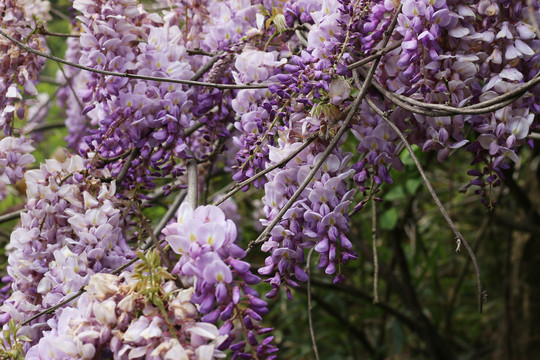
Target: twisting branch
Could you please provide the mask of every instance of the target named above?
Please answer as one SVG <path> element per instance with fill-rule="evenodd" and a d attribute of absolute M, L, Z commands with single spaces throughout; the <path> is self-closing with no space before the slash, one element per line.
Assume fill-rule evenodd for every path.
<path fill-rule="evenodd" d="M 249 254 L 255 246 L 265 241 L 272 230 L 282 218 L 285 213 L 294 203 L 310 182 L 329 155 L 333 151 L 343 134 L 348 131 L 348 127 L 354 115 L 367 93 L 379 62 L 381 58 L 376 58 L 372 64 L 366 77 L 366 80 L 352 104 L 346 118 L 341 126 L 340 130 L 336 134 L 319 159 L 313 166 L 305 179 L 288 201 L 278 213 L 272 221 L 263 231 L 256 240 L 250 242 L 246 251 Z M 386 32 L 382 41 L 382 47 L 386 46 L 397 23 L 397 18 L 402 6 L 400 5 L 394 15 L 392 22 Z M 353 72 L 355 74 L 356 68 Z"/>
<path fill-rule="evenodd" d="M 87 71 L 104 75 L 135 79 L 171 83 L 175 83 L 193 86 L 200 86 L 221 89 L 263 89 L 268 88 L 268 84 L 239 85 L 229 84 L 223 84 L 209 83 L 190 80 L 166 78 L 162 77 L 148 76 L 126 73 L 122 73 L 104 70 L 100 70 L 75 63 L 66 60 L 55 56 L 44 53 L 27 46 L 9 35 L 2 30 L 0 30 L 0 34 L 15 44 L 20 48 L 30 53 L 67 65 Z"/>
<path fill-rule="evenodd" d="M 308 312 L 308 319 L 311 339 L 312 341 L 312 345 L 316 360 L 319 360 L 319 356 L 317 346 L 313 325 L 312 313 L 311 278 L 311 258 L 314 251 L 313 247 L 309 252 L 307 259 L 307 263 L 306 267 L 308 277 L 307 284 L 307 290 Z"/>
<path fill-rule="evenodd" d="M 184 136 L 187 137 L 189 136 L 199 129 L 205 125 L 204 123 L 200 122 L 196 122 L 195 124 L 190 127 L 187 128 L 184 132 Z"/>
<path fill-rule="evenodd" d="M 434 104 L 422 102 L 400 94 L 393 93 L 384 88 L 378 81 L 374 80 L 371 83 L 381 94 L 396 105 L 412 112 L 432 117 L 441 116 L 445 116 L 461 114 L 470 114 L 474 115 L 490 113 L 506 106 L 512 103 L 531 88 L 540 84 L 540 76 L 537 76 L 528 82 L 510 92 L 504 94 L 495 98 L 477 104 L 459 108 L 442 104 Z M 366 71 L 362 68 L 358 71 L 365 77 Z"/>
<path fill-rule="evenodd" d="M 63 13 L 59 10 L 53 7 L 51 7 L 49 11 L 58 17 L 66 21 L 70 22 L 71 20 L 71 18 Z"/>
<path fill-rule="evenodd" d="M 439 210 L 454 234 L 457 242 L 457 247 L 456 251 L 459 251 L 460 245 L 464 245 L 472 261 L 475 268 L 477 281 L 478 301 L 478 310 L 481 314 L 483 305 L 483 292 L 480 268 L 474 252 L 466 240 L 457 228 L 455 224 L 448 214 L 433 188 L 411 146 L 402 132 L 386 115 L 380 108 L 368 98 L 365 99 L 369 105 L 397 134 L 409 152 L 423 180 L 425 185 Z M 359 82 L 357 74 L 354 79 Z"/>
<path fill-rule="evenodd" d="M 199 79 L 207 72 L 211 69 L 214 64 L 218 61 L 221 54 L 216 54 L 208 61 L 192 76 L 191 80 L 195 81 Z"/>
<path fill-rule="evenodd" d="M 48 308 L 38 313 L 21 323 L 20 326 L 24 326 L 29 324 L 30 323 L 34 320 L 44 315 L 48 314 L 52 314 L 59 308 L 67 304 L 76 299 L 84 293 L 86 292 L 86 290 L 83 286 L 78 292 L 69 297 L 63 301 L 54 306 Z"/>
<path fill-rule="evenodd" d="M 187 53 L 190 55 L 200 55 L 209 56 L 213 56 L 216 54 L 208 52 L 207 52 L 200 49 L 186 49 L 186 53 Z"/>

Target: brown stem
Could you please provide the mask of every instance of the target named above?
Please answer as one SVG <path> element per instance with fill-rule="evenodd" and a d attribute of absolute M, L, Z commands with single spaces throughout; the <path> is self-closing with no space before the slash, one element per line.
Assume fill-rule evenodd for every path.
<path fill-rule="evenodd" d="M 209 83 L 190 80 L 165 78 L 161 77 L 137 75 L 138 74 L 111 72 L 113 71 L 100 70 L 74 63 L 58 57 L 44 53 L 27 46 L 9 35 L 2 30 L 0 30 L 0 34 L 15 44 L 22 49 L 28 52 L 57 62 L 87 71 L 105 75 L 120 77 L 143 80 L 155 81 L 169 83 L 176 83 L 193 86 L 200 86 L 221 89 L 261 89 L 268 88 L 268 84 L 237 85 L 231 84 L 223 84 Z"/>

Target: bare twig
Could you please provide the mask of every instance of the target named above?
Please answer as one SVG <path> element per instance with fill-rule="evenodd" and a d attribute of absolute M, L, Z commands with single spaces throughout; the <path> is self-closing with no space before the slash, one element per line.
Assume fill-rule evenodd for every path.
<path fill-rule="evenodd" d="M 198 55 L 211 56 L 215 56 L 215 54 L 213 53 L 208 52 L 198 49 L 186 49 L 186 52 L 190 55 Z"/>
<path fill-rule="evenodd" d="M 186 192 L 185 191 L 181 191 L 177 196 L 174 201 L 169 207 L 166 213 L 162 218 L 156 227 L 154 231 L 155 236 L 159 236 L 158 235 L 172 218 L 173 218 L 177 210 L 180 206 L 186 196 Z"/>
<path fill-rule="evenodd" d="M 351 64 L 347 67 L 348 71 L 364 65 L 372 61 L 377 58 L 379 58 L 383 56 L 389 52 L 401 46 L 402 40 L 400 40 L 384 48 L 378 50 L 373 54 L 369 56 L 368 56 L 361 60 Z"/>
<path fill-rule="evenodd" d="M 308 319 L 311 339 L 312 341 L 312 345 L 316 360 L 319 360 L 319 356 L 317 346 L 313 325 L 312 314 L 311 277 L 311 259 L 314 249 L 313 247 L 309 252 L 307 259 L 307 273 L 308 277 L 307 284 L 307 289 L 308 311 Z"/>
<path fill-rule="evenodd" d="M 373 262 L 374 269 L 373 276 L 373 303 L 376 304 L 379 302 L 378 284 L 379 266 L 377 244 L 377 216 L 376 203 L 374 199 L 371 199 L 372 207 L 372 240 Z"/>
<path fill-rule="evenodd" d="M 470 262 L 466 262 L 466 263 L 457 279 L 452 292 L 450 294 L 448 302 L 448 307 L 449 311 L 447 315 L 446 320 L 447 327 L 449 326 L 454 308 L 455 303 L 459 290 L 466 275 L 469 271 L 469 266 Z M 475 241 L 475 247 L 477 251 L 479 245 L 485 234 L 489 224 L 490 220 L 490 216 L 485 216 L 479 228 L 478 235 L 477 233 Z"/>
<path fill-rule="evenodd" d="M 197 162 L 190 150 L 189 152 L 191 156 L 187 161 L 187 175 L 188 179 L 187 196 L 187 200 L 190 205 L 194 210 L 198 205 L 198 179 Z"/>
<path fill-rule="evenodd" d="M 240 183 L 235 184 L 231 190 L 225 195 L 218 200 L 212 205 L 218 205 L 222 203 L 230 197 L 240 190 L 245 186 L 250 184 L 264 175 L 273 170 L 277 168 L 281 167 L 285 165 L 297 155 L 311 144 L 315 140 L 316 136 L 312 136 L 301 145 L 301 146 L 279 162 L 263 170 L 249 178 Z"/>
<path fill-rule="evenodd" d="M 53 7 L 51 7 L 49 11 L 58 17 L 69 22 L 70 21 L 71 21 L 70 17 L 66 15 L 57 9 Z"/>
<path fill-rule="evenodd" d="M 62 74 L 65 80 L 67 85 L 70 89 L 81 110 L 84 108 L 84 107 L 77 93 L 74 88 L 72 83 L 72 79 L 67 76 L 62 64 L 58 63 L 58 67 Z M 54 53 L 51 47 L 47 38 L 45 38 L 47 45 L 51 52 L 50 56 L 54 57 Z M 87 116 L 85 114 L 85 118 L 88 120 Z"/>
<path fill-rule="evenodd" d="M 63 33 L 54 32 L 50 31 L 43 27 L 41 27 L 38 29 L 38 33 L 45 36 L 50 36 L 66 38 L 70 37 L 74 37 L 79 38 L 80 36 L 80 34 Z"/>
<path fill-rule="evenodd" d="M 212 67 L 219 59 L 221 54 L 216 54 L 208 61 L 192 76 L 191 80 L 195 81 L 201 78 L 205 73 L 209 71 Z"/>
<path fill-rule="evenodd" d="M 196 122 L 195 124 L 190 127 L 187 128 L 184 132 L 184 136 L 187 137 L 194 133 L 197 130 L 205 125 L 205 124 L 200 122 Z"/>
<path fill-rule="evenodd" d="M 127 157 L 128 156 L 132 153 L 133 149 L 131 149 L 127 151 L 116 156 L 108 158 L 100 157 L 102 156 L 97 155 L 95 156 L 99 156 L 99 160 L 105 163 L 106 164 L 108 164 Z"/>
<path fill-rule="evenodd" d="M 139 154 L 139 150 L 138 148 L 134 148 L 130 153 L 128 158 L 127 158 L 118 175 L 116 178 L 116 182 L 120 185 L 123 179 L 126 175 L 128 171 L 131 166 L 132 162 Z"/>
<path fill-rule="evenodd" d="M 38 125 L 31 130 L 30 133 L 40 132 L 42 131 L 46 131 L 54 129 L 62 128 L 66 127 L 66 126 L 65 122 L 55 122 L 57 123 L 52 123 L 46 124 L 48 123 Z"/>
<path fill-rule="evenodd" d="M 166 78 L 162 77 L 148 76 L 126 73 L 121 73 L 103 70 L 100 70 L 74 63 L 58 57 L 41 52 L 25 45 L 4 32 L 3 30 L 0 30 L 0 34 L 15 44 L 22 49 L 28 52 L 54 61 L 63 64 L 67 65 L 87 71 L 104 75 L 143 80 L 183 84 L 193 86 L 200 86 L 221 89 L 263 89 L 268 88 L 268 84 L 239 85 L 231 84 L 223 84 L 209 83 L 190 80 Z"/>
<path fill-rule="evenodd" d="M 458 249 L 460 244 L 464 245 L 472 261 L 475 268 L 477 281 L 478 301 L 478 311 L 482 313 L 483 301 L 483 292 L 480 268 L 474 252 L 466 240 L 457 228 L 453 221 L 448 214 L 433 188 L 411 146 L 402 132 L 386 115 L 381 109 L 368 98 L 366 100 L 372 109 L 394 130 L 405 145 L 413 160 L 423 180 L 425 185 L 442 215 L 450 227 L 456 238 Z M 356 78 L 357 82 L 360 79 Z"/>
<path fill-rule="evenodd" d="M 20 217 L 20 214 L 26 211 L 26 209 L 22 209 L 20 210 L 19 210 L 5 214 L 0 216 L 0 223 L 2 223 L 16 219 Z"/>

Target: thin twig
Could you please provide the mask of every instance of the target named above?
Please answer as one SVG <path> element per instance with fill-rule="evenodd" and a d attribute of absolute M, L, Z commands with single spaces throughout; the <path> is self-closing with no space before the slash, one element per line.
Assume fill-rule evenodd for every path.
<path fill-rule="evenodd" d="M 184 136 L 187 137 L 189 136 L 197 130 L 205 125 L 204 123 L 200 122 L 196 122 L 195 124 L 190 127 L 187 128 L 184 132 Z"/>
<path fill-rule="evenodd" d="M 66 15 L 57 9 L 53 7 L 51 7 L 50 10 L 50 12 L 62 19 L 68 21 L 68 22 L 71 21 L 70 17 Z"/>
<path fill-rule="evenodd" d="M 80 34 L 63 33 L 53 32 L 52 32 L 48 30 L 43 27 L 40 27 L 38 30 L 39 35 L 67 38 L 71 37 L 78 38 L 80 37 Z"/>
<path fill-rule="evenodd" d="M 379 302 L 378 284 L 379 266 L 378 254 L 377 245 L 377 216 L 376 203 L 374 199 L 371 199 L 372 207 L 372 240 L 373 262 L 374 269 L 373 272 L 373 303 L 376 304 Z"/>
<path fill-rule="evenodd" d="M 22 49 L 30 53 L 67 65 L 87 71 L 104 75 L 135 79 L 171 83 L 175 83 L 193 86 L 200 86 L 221 89 L 263 89 L 268 88 L 268 84 L 237 85 L 233 84 L 223 84 L 209 83 L 190 80 L 165 78 L 163 77 L 148 76 L 126 73 L 121 73 L 104 70 L 101 70 L 74 63 L 58 57 L 41 52 L 25 45 L 7 34 L 2 30 L 0 30 L 0 34 L 15 44 Z"/>
<path fill-rule="evenodd" d="M 347 70 L 351 70 L 364 65 L 368 63 L 377 58 L 379 58 L 383 56 L 389 52 L 401 46 L 402 40 L 400 40 L 388 46 L 377 51 L 373 54 L 364 58 L 364 59 L 348 65 Z"/>
<path fill-rule="evenodd" d="M 57 123 L 52 123 L 46 124 L 48 123 L 38 125 L 31 130 L 30 129 L 30 133 L 52 130 L 53 129 L 62 128 L 66 127 L 66 126 L 65 122 L 55 122 Z"/>
<path fill-rule="evenodd" d="M 291 153 L 286 157 L 277 163 L 263 170 L 249 178 L 240 183 L 235 184 L 233 188 L 225 195 L 219 198 L 219 200 L 215 201 L 213 205 L 218 205 L 222 203 L 237 192 L 247 185 L 251 184 L 253 182 L 269 172 L 277 168 L 281 167 L 285 165 L 290 161 L 297 155 L 311 144 L 315 140 L 317 136 L 312 136 L 307 140 L 297 149 Z"/>
<path fill-rule="evenodd" d="M 540 133 L 535 132 L 531 132 L 528 137 L 531 139 L 538 140 L 540 140 Z"/>
<path fill-rule="evenodd" d="M 49 76 L 41 74 L 40 74 L 38 79 L 40 83 L 45 83 L 55 85 L 58 87 L 64 86 L 68 84 L 65 83 L 61 83 L 56 80 L 56 78 Z"/>
<path fill-rule="evenodd" d="M 216 54 L 208 61 L 192 76 L 191 80 L 195 81 L 202 77 L 205 73 L 209 71 L 212 67 L 219 59 L 221 54 Z"/>
<path fill-rule="evenodd" d="M 27 124 L 34 127 L 27 131 L 30 133 L 38 131 L 48 130 L 51 124 L 40 124 L 41 121 L 45 120 L 48 111 L 45 111 L 43 115 L 40 120 L 40 114 L 46 109 L 51 106 L 51 104 L 57 96 L 60 89 L 59 87 L 56 87 L 54 93 L 50 95 L 44 103 L 40 105 L 35 114 L 33 119 L 27 120 Z M 61 124 L 65 127 L 65 122 L 60 122 L 55 124 Z"/>
<path fill-rule="evenodd" d="M 155 236 L 159 236 L 158 235 L 172 218 L 173 218 L 177 210 L 180 206 L 186 196 L 186 191 L 182 191 L 176 196 L 175 201 L 171 204 L 166 213 L 162 218 L 156 227 L 154 231 Z"/>
<path fill-rule="evenodd" d="M 423 180 L 425 185 L 433 199 L 436 205 L 452 231 L 456 237 L 457 245 L 456 251 L 459 251 L 460 245 L 464 245 L 472 261 L 475 268 L 477 281 L 478 301 L 478 310 L 481 314 L 483 305 L 483 292 L 480 268 L 474 252 L 466 240 L 457 228 L 453 221 L 448 214 L 434 190 L 421 165 L 414 151 L 404 135 L 401 131 L 386 115 L 382 110 L 367 97 L 366 100 L 370 107 L 394 130 L 405 145 L 413 160 Z"/>
<path fill-rule="evenodd" d="M 100 158 L 98 159 L 105 164 L 109 164 L 111 163 L 125 158 L 131 154 L 133 150 L 131 149 L 127 151 L 116 156 L 108 158 L 100 157 L 102 156 L 96 155 Z"/>
<path fill-rule="evenodd" d="M 5 214 L 0 216 L 0 223 L 2 223 L 10 221 L 18 218 L 19 216 L 20 218 L 20 214 L 26 211 L 26 209 L 22 209 L 20 210 L 19 210 Z"/>
<path fill-rule="evenodd" d="M 139 150 L 138 148 L 134 148 L 130 153 L 128 158 L 127 158 L 118 175 L 116 178 L 116 182 L 120 185 L 123 179 L 126 175 L 128 171 L 131 166 L 132 162 L 139 154 Z"/>
<path fill-rule="evenodd" d="M 452 314 L 459 289 L 466 275 L 469 271 L 469 266 L 470 262 L 466 262 L 465 266 L 463 267 L 462 271 L 458 277 L 454 287 L 449 297 L 448 303 L 448 307 L 449 311 L 446 320 L 447 328 L 451 320 Z M 485 216 L 479 228 L 478 234 L 476 235 L 475 244 L 476 249 L 478 249 L 480 243 L 484 237 L 490 221 L 490 216 Z"/>
<path fill-rule="evenodd" d="M 415 319 L 410 317 L 397 309 L 384 302 L 379 302 L 374 305 L 374 299 L 370 294 L 352 286 L 349 284 L 334 284 L 322 281 L 314 278 L 311 285 L 328 289 L 333 292 L 338 291 L 358 299 L 363 299 L 393 316 L 407 326 L 412 330 L 421 334 L 420 329 L 420 325 Z"/>
<path fill-rule="evenodd" d="M 196 159 L 190 150 L 188 155 L 192 156 L 187 160 L 187 175 L 188 179 L 187 192 L 187 200 L 190 205 L 194 210 L 198 205 L 198 178 L 197 163 Z"/>
<path fill-rule="evenodd" d="M 216 54 L 204 51 L 200 49 L 186 49 L 186 53 L 187 53 L 190 55 L 198 55 L 211 56 L 215 56 Z"/>
<path fill-rule="evenodd" d="M 58 64 L 58 67 L 66 81 L 67 86 L 69 87 L 72 93 L 80 108 L 81 109 L 85 108 L 84 107 L 77 93 L 74 88 L 72 83 L 72 79 L 67 76 L 63 66 L 60 64 Z M 47 38 L 45 38 L 45 41 L 47 45 L 51 52 L 51 56 L 55 56 L 52 47 L 51 47 Z M 88 120 L 88 118 L 85 114 L 85 119 Z"/>
<path fill-rule="evenodd" d="M 317 302 L 322 309 L 337 320 L 339 324 L 341 324 L 352 334 L 354 338 L 361 342 L 364 346 L 367 352 L 372 356 L 376 353 L 376 349 L 374 348 L 366 334 L 362 328 L 355 326 L 356 322 L 351 321 L 350 314 L 347 314 L 347 316 L 343 315 L 339 308 L 335 304 L 331 304 L 325 301 L 323 297 L 313 294 L 313 297 Z"/>
<path fill-rule="evenodd" d="M 312 341 L 312 345 L 316 360 L 319 360 L 319 356 L 317 346 L 313 325 L 312 312 L 312 304 L 311 281 L 311 259 L 314 248 L 312 248 L 309 252 L 307 259 L 307 273 L 308 277 L 307 284 L 307 290 L 308 312 L 308 319 L 311 339 Z"/>
<path fill-rule="evenodd" d="M 340 129 L 336 134 L 319 159 L 312 167 L 306 178 L 287 202 L 267 227 L 263 231 L 256 240 L 250 242 L 246 251 L 247 254 L 252 251 L 255 246 L 265 241 L 272 230 L 282 218 L 286 211 L 291 207 L 311 181 L 319 169 L 336 146 L 343 134 L 348 131 L 348 127 L 356 111 L 365 97 L 370 87 L 370 83 L 381 58 L 376 58 L 372 64 L 366 77 L 366 81 L 360 90 L 351 107 Z M 401 4 L 395 14 L 391 24 L 386 32 L 382 41 L 382 47 L 386 46 L 395 27 L 397 22 L 397 16 L 401 11 Z M 352 71 L 357 72 L 356 69 Z"/>
<path fill-rule="evenodd" d="M 36 314 L 30 318 L 21 323 L 20 326 L 24 326 L 28 324 L 34 320 L 46 314 L 50 314 L 54 313 L 57 309 L 67 304 L 76 299 L 83 294 L 87 290 L 83 288 L 85 287 L 81 287 L 78 292 L 73 295 L 65 300 L 61 302 L 56 305 L 46 309 Z"/>

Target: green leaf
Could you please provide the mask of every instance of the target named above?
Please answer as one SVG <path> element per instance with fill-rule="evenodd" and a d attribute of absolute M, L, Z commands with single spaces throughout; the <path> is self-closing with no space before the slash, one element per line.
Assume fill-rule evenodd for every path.
<path fill-rule="evenodd" d="M 400 157 L 405 166 L 414 166 L 414 161 L 411 156 L 408 150 L 404 150 L 401 154 Z M 411 146 L 414 152 L 417 157 L 422 153 L 421 148 L 416 145 L 411 145 Z"/>
<path fill-rule="evenodd" d="M 390 189 L 383 197 L 384 200 L 387 201 L 401 200 L 406 198 L 406 195 L 404 190 L 402 186 L 398 185 L 394 185 Z"/>
<path fill-rule="evenodd" d="M 18 340 L 27 342 L 31 342 L 32 340 L 28 337 L 25 335 L 19 335 L 18 338 Z"/>
<path fill-rule="evenodd" d="M 416 193 L 422 182 L 422 179 L 420 178 L 415 178 L 411 179 L 407 179 L 405 185 L 406 189 L 409 194 L 413 194 Z"/>
<path fill-rule="evenodd" d="M 380 217 L 380 224 L 381 228 L 386 230 L 390 230 L 394 229 L 397 223 L 398 217 L 398 211 L 396 208 L 392 208 L 383 212 Z"/>

